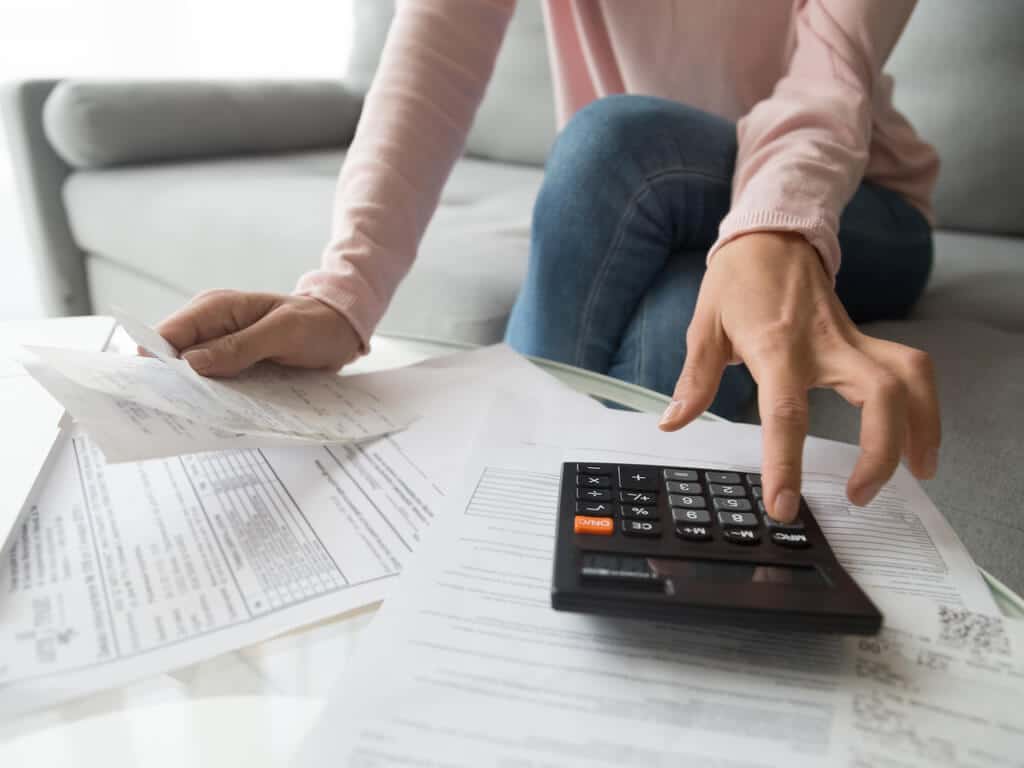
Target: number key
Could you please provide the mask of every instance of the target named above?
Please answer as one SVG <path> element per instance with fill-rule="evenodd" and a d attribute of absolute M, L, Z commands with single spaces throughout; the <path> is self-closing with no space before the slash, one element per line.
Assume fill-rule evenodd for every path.
<path fill-rule="evenodd" d="M 670 481 L 666 483 L 667 491 L 671 494 L 682 494 L 687 495 L 700 494 L 703 492 L 700 484 L 693 482 L 686 482 Z"/>
<path fill-rule="evenodd" d="M 747 499 L 714 497 L 713 502 L 713 507 L 717 510 L 744 512 L 749 512 L 752 508 L 750 503 Z"/>
<path fill-rule="evenodd" d="M 757 516 L 749 512 L 734 512 L 718 511 L 717 515 L 718 521 L 721 525 L 742 528 L 753 528 L 758 526 L 758 520 Z"/>
<path fill-rule="evenodd" d="M 672 517 L 673 521 L 677 526 L 681 525 L 698 524 L 709 524 L 711 521 L 709 513 L 704 509 L 692 509 L 674 508 L 672 511 Z"/>
<path fill-rule="evenodd" d="M 711 484 L 709 487 L 712 496 L 741 497 L 746 497 L 746 489 L 740 485 L 729 485 Z"/>
<path fill-rule="evenodd" d="M 694 496 L 669 494 L 669 503 L 671 507 L 696 508 L 702 508 L 706 507 L 705 499 L 701 496 Z"/>

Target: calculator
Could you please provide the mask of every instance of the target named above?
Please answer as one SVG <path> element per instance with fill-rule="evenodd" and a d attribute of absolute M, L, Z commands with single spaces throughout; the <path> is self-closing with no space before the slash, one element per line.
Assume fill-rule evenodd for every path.
<path fill-rule="evenodd" d="M 841 567 L 803 497 L 796 520 L 784 525 L 766 515 L 760 474 L 712 469 L 624 464 L 564 463 L 562 469 L 551 598 L 554 609 L 681 623 L 724 624 L 760 629 L 870 635 L 880 630 L 882 614 L 845 570 Z"/>

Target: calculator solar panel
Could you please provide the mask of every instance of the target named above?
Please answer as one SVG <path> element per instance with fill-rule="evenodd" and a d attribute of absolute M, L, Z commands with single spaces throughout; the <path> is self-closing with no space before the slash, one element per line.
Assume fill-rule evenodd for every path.
<path fill-rule="evenodd" d="M 551 603 L 555 609 L 684 623 L 727 624 L 767 629 L 872 635 L 879 630 L 883 616 L 839 563 L 803 498 L 797 520 L 783 525 L 768 517 L 761 497 L 761 475 L 711 469 L 615 464 L 564 463 L 562 472 Z"/>

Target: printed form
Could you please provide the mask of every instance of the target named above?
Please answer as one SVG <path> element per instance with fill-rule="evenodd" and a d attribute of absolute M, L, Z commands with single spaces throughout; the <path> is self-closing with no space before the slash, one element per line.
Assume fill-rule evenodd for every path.
<path fill-rule="evenodd" d="M 500 346 L 376 375 L 379 389 L 389 397 L 402 397 L 427 415 L 396 435 L 350 445 L 221 451 L 133 463 L 107 464 L 95 442 L 78 430 L 66 442 L 43 492 L 16 537 L 0 576 L 0 719 L 204 659 L 383 599 L 430 523 L 447 488 L 455 485 L 486 409 L 504 386 L 560 401 L 562 409 L 600 407 L 572 392 L 506 348 Z"/>
<path fill-rule="evenodd" d="M 399 586 L 381 610 L 295 763 L 302 766 L 377 765 L 665 766 L 696 765 L 719 767 L 915 765 L 1019 766 L 1024 749 L 1024 719 L 1012 702 L 1024 683 L 1020 655 L 986 653 L 986 640 L 1004 633 L 1003 625 L 966 607 L 993 608 L 978 590 L 976 573 L 961 572 L 960 542 L 939 536 L 929 545 L 910 537 L 902 549 L 928 565 L 911 590 L 952 599 L 959 606 L 948 610 L 933 597 L 906 596 L 908 580 L 871 576 L 866 590 L 885 607 L 899 605 L 881 635 L 870 640 L 659 624 L 552 611 L 550 604 L 553 537 L 560 465 L 563 460 L 629 460 L 638 455 L 665 464 L 731 465 L 751 436 L 731 425 L 694 425 L 658 444 L 649 417 L 605 414 L 588 425 L 550 418 L 529 438 L 510 420 L 493 421 L 486 433 L 505 437 L 478 446 L 462 493 L 453 499 Z M 943 611 L 976 628 L 977 644 L 943 643 L 936 617 Z M 805 462 L 810 473 L 832 474 L 831 445 L 812 440 Z M 875 534 L 850 531 L 842 559 L 853 566 Z M 592 445 L 617 442 L 617 451 L 586 452 L 571 447 Z M 625 424 L 632 419 L 642 426 L 642 443 Z M 946 563 L 946 576 L 936 574 L 935 553 Z M 911 503 L 904 514 L 921 512 Z"/>

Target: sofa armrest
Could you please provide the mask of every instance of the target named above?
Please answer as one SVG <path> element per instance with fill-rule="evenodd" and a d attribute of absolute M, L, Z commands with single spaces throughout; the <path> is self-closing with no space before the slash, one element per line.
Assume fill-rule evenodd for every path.
<path fill-rule="evenodd" d="M 363 96 L 334 81 L 122 81 L 66 80 L 57 85 L 45 104 L 43 118 L 46 136 L 60 157 L 73 168 L 97 168 L 120 165 L 176 161 L 207 157 L 297 151 L 346 146 L 354 134 Z"/>
<path fill-rule="evenodd" d="M 0 103 L 16 186 L 30 251 L 40 283 L 40 297 L 47 315 L 69 315 L 88 314 L 90 310 L 83 253 L 74 241 L 70 231 L 62 197 L 63 184 L 70 171 L 69 167 L 54 151 L 44 134 L 42 122 L 43 106 L 58 81 L 25 81 L 5 85 L 0 91 Z"/>

